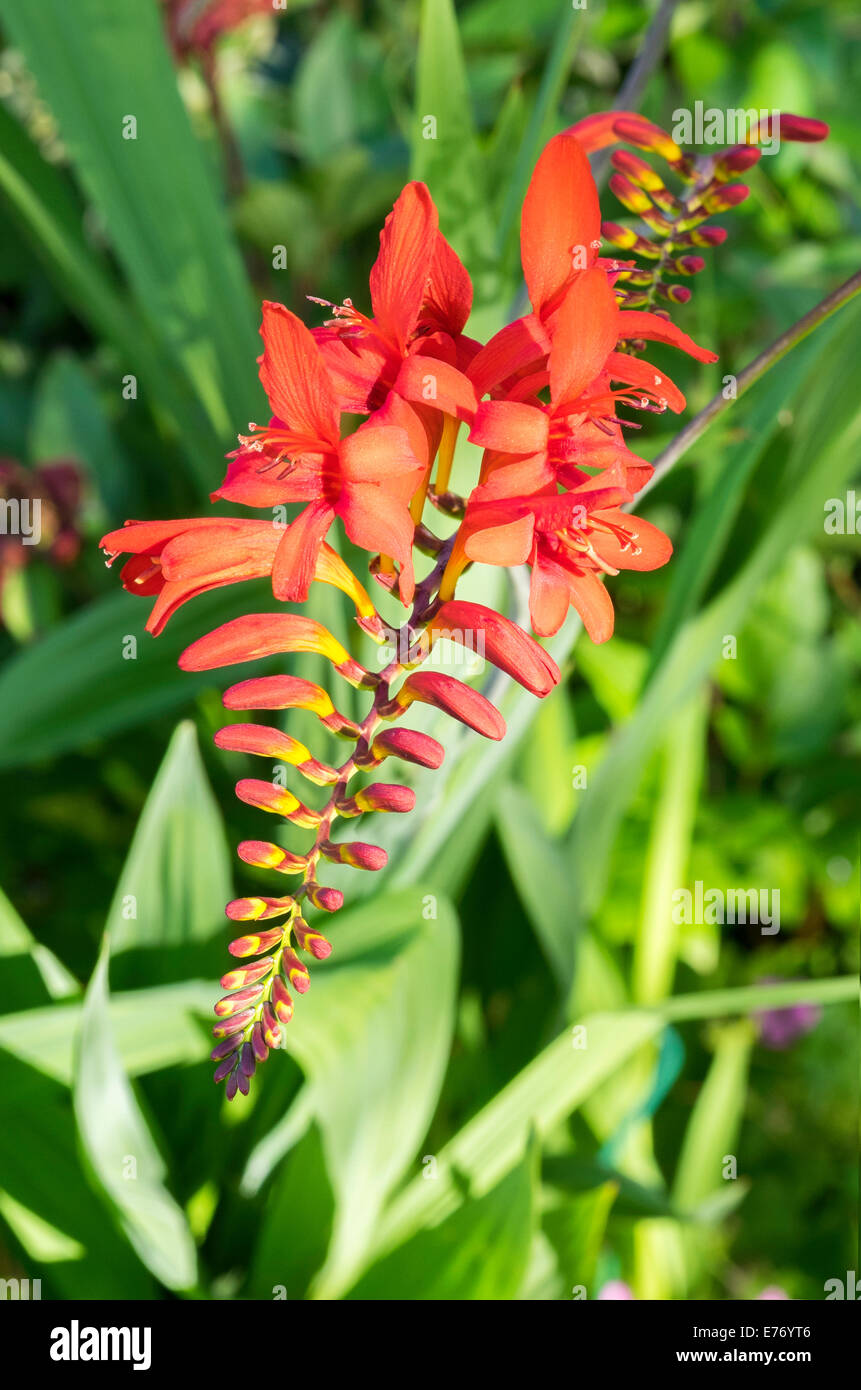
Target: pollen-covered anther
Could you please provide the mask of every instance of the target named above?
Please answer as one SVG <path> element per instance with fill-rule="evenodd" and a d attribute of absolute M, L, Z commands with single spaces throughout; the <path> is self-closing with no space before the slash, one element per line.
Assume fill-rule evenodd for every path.
<path fill-rule="evenodd" d="M 260 954 L 279 945 L 284 935 L 284 928 L 279 927 L 256 934 L 248 934 L 240 937 L 229 943 L 228 950 L 235 957 L 242 958 Z"/>
<path fill-rule="evenodd" d="M 272 957 L 261 960 L 233 969 L 222 976 L 220 983 L 222 988 L 228 991 L 233 991 L 253 984 L 265 978 L 272 971 L 273 965 Z"/>
<path fill-rule="evenodd" d="M 375 783 L 357 792 L 354 796 L 336 802 L 336 808 L 340 816 L 347 818 L 358 816 L 365 812 L 386 812 L 405 813 L 414 810 L 416 797 L 413 789 L 403 785 Z"/>
<path fill-rule="evenodd" d="M 247 804 L 268 812 L 278 814 L 295 824 L 305 827 L 314 827 L 320 824 L 321 814 L 307 807 L 288 790 L 276 784 L 254 779 L 242 779 L 236 785 L 235 791 L 238 798 Z"/>
<path fill-rule="evenodd" d="M 361 842 L 334 842 L 326 840 L 319 846 L 321 854 L 330 861 L 349 865 L 356 868 L 373 871 L 381 870 L 388 861 L 387 852 L 381 847 Z"/>
<path fill-rule="evenodd" d="M 238 846 L 237 853 L 244 862 L 254 867 L 265 868 L 288 874 L 302 874 L 307 868 L 307 857 L 294 854 L 270 842 L 256 841 L 243 841 Z"/>
<path fill-rule="evenodd" d="M 221 999 L 213 1006 L 214 1012 L 219 1018 L 232 1016 L 253 1003 L 259 998 L 263 991 L 263 985 L 250 984 Z M 228 989 L 233 986 L 223 986 Z"/>
<path fill-rule="evenodd" d="M 265 920 L 285 915 L 293 911 L 296 905 L 293 897 L 247 897 L 234 900 L 227 904 L 225 911 L 228 918 L 236 921 Z"/>

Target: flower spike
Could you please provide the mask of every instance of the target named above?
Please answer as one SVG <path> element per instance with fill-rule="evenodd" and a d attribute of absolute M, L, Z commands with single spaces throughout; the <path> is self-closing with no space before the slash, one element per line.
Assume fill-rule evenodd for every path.
<path fill-rule="evenodd" d="M 539 641 L 505 615 L 456 595 L 470 565 L 528 566 L 530 622 L 537 638 L 556 633 L 573 605 L 593 642 L 608 640 L 615 618 L 607 581 L 624 569 L 648 571 L 668 562 L 672 544 L 654 525 L 626 511 L 654 471 L 626 442 L 642 415 L 685 410 L 684 394 L 646 359 L 648 343 L 673 346 L 702 364 L 717 360 L 670 319 L 726 232 L 709 221 L 747 198 L 746 172 L 758 162 L 764 140 L 818 141 L 828 133 L 824 123 L 788 114 L 768 118 L 728 150 L 697 156 L 636 112 L 594 114 L 548 141 L 537 162 L 523 204 L 520 253 L 531 308 L 482 344 L 465 334 L 472 302 L 470 276 L 439 228 L 439 214 L 424 183 L 408 182 L 386 219 L 365 297 L 327 305 L 328 319 L 311 330 L 283 304 L 263 303 L 259 376 L 269 411 L 239 439 L 214 499 L 254 508 L 292 509 L 288 521 L 212 517 L 129 523 L 102 538 L 108 561 L 125 554 L 121 580 L 128 591 L 154 600 L 146 628 L 156 636 L 185 602 L 214 588 L 268 577 L 276 603 L 303 604 L 316 581 L 343 592 L 356 626 L 347 646 L 318 621 L 296 612 L 245 613 L 190 643 L 178 660 L 183 671 L 204 672 L 247 662 L 318 655 L 330 663 L 325 686 L 283 669 L 237 681 L 224 692 L 223 706 L 241 717 L 217 731 L 214 743 L 227 757 L 262 758 L 324 790 L 305 802 L 293 787 L 236 769 L 238 801 L 304 832 L 301 853 L 271 840 L 243 839 L 236 852 L 244 865 L 290 877 L 290 893 L 236 897 L 224 910 L 236 934 L 214 1014 L 212 1061 L 228 1101 L 245 1094 L 271 1050 L 286 1046 L 295 1000 L 311 986 L 310 962 L 325 962 L 333 948 L 312 914 L 339 912 L 345 893 L 323 882 L 329 863 L 380 873 L 388 862 L 387 850 L 363 838 L 343 839 L 344 824 L 372 814 L 410 814 L 417 801 L 414 786 L 368 778 L 388 759 L 428 771 L 441 767 L 444 745 L 405 723 L 414 704 L 426 705 L 493 741 L 505 737 L 505 719 L 482 691 L 433 667 L 436 644 L 444 638 L 474 652 L 544 699 L 562 675 Z M 342 741 L 343 759 L 324 763 L 293 733 L 293 710 L 305 710 Z M 610 189 L 630 218 L 603 222 L 588 153 L 615 145 Z M 369 589 L 340 555 L 339 527 L 368 560 Z M 377 584 L 406 611 L 399 628 L 386 626 L 371 595 Z M 240 720 L 244 711 L 286 711 L 286 728 Z M 473 447 L 473 467 L 462 496 L 456 489 L 464 471 L 457 437 Z M 414 553 L 430 557 L 430 572 L 416 581 Z M 348 647 L 359 653 L 376 643 L 376 662 L 366 666 Z M 439 513 L 453 523 L 437 535 Z M 334 695 L 339 677 L 352 689 Z M 345 416 L 365 416 L 357 429 Z"/>

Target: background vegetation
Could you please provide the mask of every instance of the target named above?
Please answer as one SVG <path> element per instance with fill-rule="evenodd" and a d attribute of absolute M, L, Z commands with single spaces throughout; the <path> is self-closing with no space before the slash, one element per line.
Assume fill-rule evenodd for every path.
<path fill-rule="evenodd" d="M 42 1278 L 44 1297 L 308 1297 L 560 1299 L 622 1279 L 639 1298 L 754 1298 L 770 1285 L 795 1298 L 824 1298 L 824 1282 L 857 1267 L 858 898 L 861 612 L 857 535 L 825 532 L 827 499 L 846 496 L 857 458 L 859 318 L 852 305 L 807 339 L 707 430 L 647 499 L 646 513 L 674 536 L 675 559 L 663 572 L 614 580 L 618 635 L 599 650 L 571 630 L 554 644 L 567 682 L 542 708 L 528 693 L 496 686 L 511 732 L 502 746 L 433 729 L 449 746 L 443 770 L 422 776 L 417 811 L 390 836 L 391 863 L 332 924 L 333 950 L 251 1097 L 227 1107 L 212 1086 L 207 1018 L 224 965 L 234 846 L 257 822 L 231 795 L 238 761 L 211 744 L 222 714 L 216 680 L 175 669 L 183 645 L 249 604 L 247 589 L 211 594 L 184 609 L 157 642 L 142 633 L 147 610 L 104 571 L 97 537 L 123 519 L 202 514 L 236 433 L 265 409 L 254 366 L 260 298 L 273 297 L 318 322 L 306 293 L 363 303 L 380 224 L 407 176 L 426 178 L 476 285 L 475 335 L 495 330 L 519 295 L 518 209 L 537 152 L 554 131 L 612 103 L 643 43 L 655 7 L 626 0 L 575 10 L 557 0 L 386 0 L 307 4 L 252 19 L 205 52 L 171 53 L 155 0 L 0 1 L 0 442 L 6 491 L 50 496 L 45 465 L 74 463 L 38 548 L 2 536 L 0 946 L 3 960 L 0 1274 Z M 752 191 L 677 320 L 722 355 L 715 368 L 663 358 L 697 410 L 766 345 L 858 267 L 856 15 L 849 3 L 682 0 L 638 106 L 661 125 L 692 104 L 778 108 L 828 120 L 832 137 L 822 146 L 788 146 L 752 171 Z M 671 924 L 671 892 L 698 880 L 708 886 L 780 889 L 781 931 Z M 818 1023 L 781 1050 L 767 1047 L 757 1007 L 818 1002 Z M 655 458 L 671 436 L 663 419 L 644 432 L 641 452 Z M 524 594 L 501 583 L 492 596 L 518 614 Z M 319 615 L 347 630 L 336 604 L 320 601 Z M 437 117 L 438 139 L 420 138 L 426 114 Z"/>

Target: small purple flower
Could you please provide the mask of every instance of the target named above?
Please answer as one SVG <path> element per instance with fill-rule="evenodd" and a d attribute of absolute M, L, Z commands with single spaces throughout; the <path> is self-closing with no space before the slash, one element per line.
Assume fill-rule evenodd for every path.
<path fill-rule="evenodd" d="M 761 1044 L 771 1050 L 785 1050 L 818 1025 L 823 1011 L 818 1004 L 800 1003 L 781 1008 L 757 1010 L 752 1014 L 759 1027 Z M 779 977 L 768 976 L 758 980 L 757 984 L 774 984 L 787 982 Z"/>
<path fill-rule="evenodd" d="M 768 1285 L 757 1296 L 757 1300 L 788 1300 L 789 1296 L 783 1289 L 775 1285 Z"/>

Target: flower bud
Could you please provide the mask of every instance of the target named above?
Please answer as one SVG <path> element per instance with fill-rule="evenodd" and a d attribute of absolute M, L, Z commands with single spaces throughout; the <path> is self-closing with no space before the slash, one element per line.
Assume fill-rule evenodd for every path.
<path fill-rule="evenodd" d="M 319 960 L 325 959 L 331 954 L 332 946 L 324 936 L 309 927 L 302 918 L 298 917 L 292 925 L 293 931 L 299 948 L 308 952 Z"/>
<path fill-rule="evenodd" d="M 260 954 L 280 944 L 284 933 L 283 928 L 275 928 L 258 934 L 249 934 L 236 939 L 229 944 L 228 949 L 233 956 L 240 958 Z"/>

